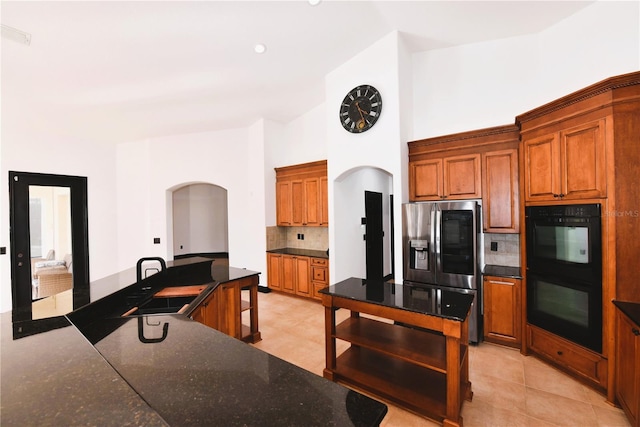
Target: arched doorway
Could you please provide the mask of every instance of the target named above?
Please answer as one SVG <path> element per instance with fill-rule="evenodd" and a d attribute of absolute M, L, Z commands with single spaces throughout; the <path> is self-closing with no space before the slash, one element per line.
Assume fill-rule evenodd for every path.
<path fill-rule="evenodd" d="M 388 278 L 394 276 L 393 251 L 393 176 L 386 171 L 373 167 L 358 167 L 344 172 L 334 182 L 334 246 L 336 264 L 333 268 L 335 281 L 343 280 L 349 277 L 366 277 L 368 269 L 367 264 L 367 253 L 371 242 L 367 240 L 367 235 L 371 231 L 371 224 L 367 224 L 367 199 L 365 195 L 373 193 L 379 194 L 380 223 L 383 227 L 379 249 L 382 253 L 376 258 L 382 260 L 381 273 L 383 277 Z M 341 258 L 350 261 L 341 263 Z"/>
<path fill-rule="evenodd" d="M 228 239 L 228 213 L 227 190 L 219 186 L 206 183 L 196 183 L 182 186 L 172 191 L 173 245 L 173 253 L 175 259 L 191 256 L 204 256 L 223 259 L 228 259 L 229 244 Z"/>

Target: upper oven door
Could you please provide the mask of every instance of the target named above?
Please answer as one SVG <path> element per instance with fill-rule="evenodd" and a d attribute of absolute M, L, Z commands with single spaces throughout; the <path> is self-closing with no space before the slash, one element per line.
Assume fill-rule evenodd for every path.
<path fill-rule="evenodd" d="M 601 229 L 599 216 L 587 217 L 572 217 L 561 215 L 534 215 L 529 209 L 526 221 L 527 245 L 527 269 L 534 272 L 552 274 L 574 278 L 595 284 L 601 283 Z"/>

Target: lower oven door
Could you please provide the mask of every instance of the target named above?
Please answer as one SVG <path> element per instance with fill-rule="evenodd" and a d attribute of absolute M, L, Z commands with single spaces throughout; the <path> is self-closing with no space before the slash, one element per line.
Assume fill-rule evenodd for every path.
<path fill-rule="evenodd" d="M 587 283 L 528 272 L 527 277 L 527 319 L 530 324 L 537 326 L 597 352 L 602 352 L 602 307 L 601 286 Z"/>

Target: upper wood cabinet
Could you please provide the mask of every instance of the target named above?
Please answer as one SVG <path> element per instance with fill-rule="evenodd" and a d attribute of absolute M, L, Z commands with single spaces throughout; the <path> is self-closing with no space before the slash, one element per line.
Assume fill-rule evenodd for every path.
<path fill-rule="evenodd" d="M 482 199 L 484 231 L 494 233 L 517 233 L 519 229 L 519 166 L 518 162 L 519 128 L 514 125 L 502 126 L 409 142 L 409 201 L 427 201 L 473 199 Z"/>
<path fill-rule="evenodd" d="M 487 152 L 482 154 L 482 164 L 483 224 L 484 231 L 491 233 L 518 233 L 520 224 L 519 211 L 519 184 L 518 151 L 517 147 Z"/>
<path fill-rule="evenodd" d="M 606 197 L 606 119 L 601 119 L 551 133 L 524 139 L 525 191 L 525 201 L 540 201 L 600 198 Z"/>
<path fill-rule="evenodd" d="M 322 161 L 279 168 L 276 168 L 276 208 L 277 226 L 328 226 L 327 173 L 327 161 Z"/>
<path fill-rule="evenodd" d="M 415 162 L 410 162 L 410 199 L 415 201 L 452 200 L 481 198 L 480 161 L 480 154 L 465 154 L 467 155 L 437 157 Z"/>

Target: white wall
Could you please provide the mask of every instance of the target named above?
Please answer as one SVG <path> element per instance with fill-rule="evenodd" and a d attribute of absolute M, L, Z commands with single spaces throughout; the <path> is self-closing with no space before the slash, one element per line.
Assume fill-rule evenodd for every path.
<path fill-rule="evenodd" d="M 251 138 L 253 128 L 174 136 L 118 145 L 119 177 L 122 184 L 118 188 L 119 229 L 121 238 L 118 245 L 118 261 L 119 269 L 131 268 L 141 256 L 153 256 L 172 257 L 170 198 L 174 189 L 190 183 L 210 183 L 227 189 L 229 216 L 229 253 L 231 265 L 263 272 L 266 263 L 265 256 L 264 189 L 262 161 L 264 155 L 260 138 Z M 161 237 L 161 244 L 153 244 L 153 237 Z"/>
<path fill-rule="evenodd" d="M 11 296 L 11 280 L 9 218 L 8 171 L 15 171 L 80 176 L 87 177 L 88 204 L 89 268 L 90 277 L 94 280 L 113 273 L 117 257 L 117 246 L 115 237 L 117 233 L 116 200 L 116 182 L 115 151 L 112 145 L 89 140 L 78 140 L 71 137 L 47 132 L 45 127 L 37 126 L 37 117 L 33 117 L 33 124 L 27 129 L 23 128 L 10 121 L 3 121 L 0 131 L 0 139 L 2 143 L 2 155 L 0 166 L 0 246 L 7 246 L 7 255 L 0 255 L 0 312 L 8 311 L 12 309 Z"/>
<path fill-rule="evenodd" d="M 411 139 L 418 139 L 458 132 L 513 123 L 515 116 L 606 78 L 640 69 L 640 15 L 638 2 L 597 2 L 539 34 L 499 40 L 425 52 L 415 54 L 413 62 L 414 112 L 414 130 Z"/>
<path fill-rule="evenodd" d="M 401 140 L 400 119 L 399 59 L 399 34 L 395 32 L 383 38 L 326 76 L 326 114 L 328 155 L 329 200 L 329 228 L 331 283 L 352 277 L 354 271 L 364 271 L 364 265 L 360 259 L 360 267 L 354 266 L 353 254 L 361 253 L 362 238 L 353 238 L 350 233 L 341 233 L 341 225 L 354 222 L 348 209 L 337 203 L 352 204 L 351 200 L 356 200 L 364 194 L 348 194 L 347 187 L 339 190 L 340 182 L 335 181 L 348 171 L 365 167 L 380 169 L 391 175 L 393 194 L 401 194 L 402 183 L 405 179 L 402 174 L 401 144 L 407 143 Z M 381 115 L 375 126 L 364 134 L 350 134 L 343 129 L 338 118 L 338 108 L 346 94 L 353 88 L 362 84 L 370 84 L 380 91 L 383 103 Z"/>

